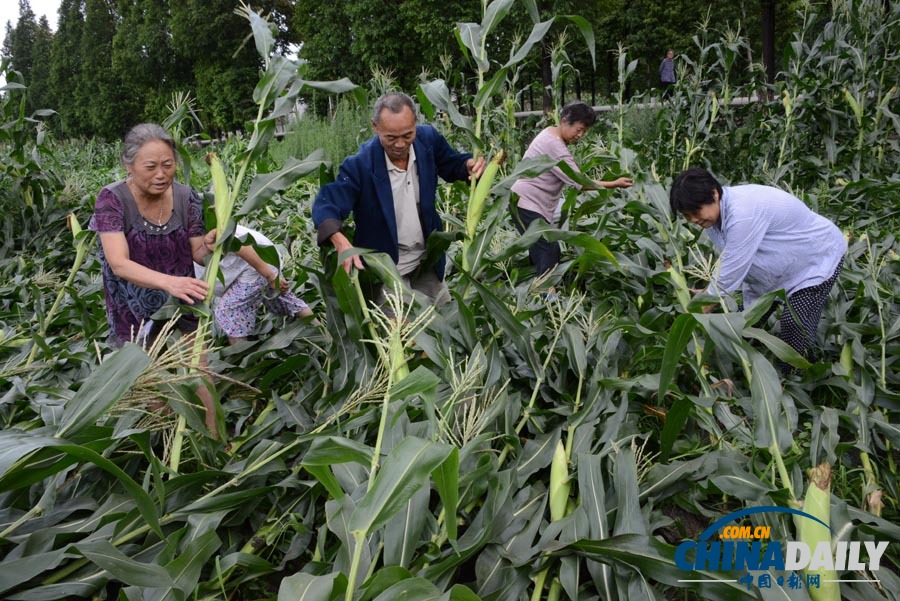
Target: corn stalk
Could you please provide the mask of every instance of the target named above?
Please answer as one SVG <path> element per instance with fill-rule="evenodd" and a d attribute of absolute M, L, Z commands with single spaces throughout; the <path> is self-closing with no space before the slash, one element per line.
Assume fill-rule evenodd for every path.
<path fill-rule="evenodd" d="M 73 238 L 73 245 L 75 249 L 75 259 L 66 281 L 61 288 L 53 304 L 43 320 L 38 333 L 38 337 L 43 340 L 65 296 L 71 289 L 75 278 L 83 263 L 94 237 L 93 232 L 82 229 L 75 215 L 70 213 L 67 217 L 67 227 L 71 230 Z M 39 346 L 36 340 L 25 363 L 25 367 L 30 366 L 36 356 Z"/>
<path fill-rule="evenodd" d="M 214 152 L 210 154 L 209 161 L 215 204 L 214 208 L 217 239 L 207 264 L 205 279 L 209 287 L 197 334 L 194 340 L 195 372 L 199 365 L 206 342 L 210 315 L 209 306 L 218 274 L 219 263 L 224 252 L 228 252 L 234 229 L 234 217 L 247 214 L 301 177 L 318 169 L 325 162 L 313 154 L 305 161 L 290 160 L 280 171 L 256 176 L 239 211 L 235 211 L 244 189 L 244 182 L 248 172 L 265 153 L 268 143 L 273 137 L 276 120 L 289 114 L 302 88 L 313 87 L 332 92 L 345 92 L 357 87 L 346 79 L 334 82 L 310 82 L 302 78 L 305 71 L 305 62 L 285 57 L 276 50 L 273 25 L 243 2 L 235 12 L 249 21 L 257 50 L 265 66 L 253 96 L 258 108 L 247 147 L 239 156 L 235 165 L 228 169 Z M 170 466 L 175 474 L 178 470 L 186 425 L 184 418 L 180 416 L 173 442 Z"/>

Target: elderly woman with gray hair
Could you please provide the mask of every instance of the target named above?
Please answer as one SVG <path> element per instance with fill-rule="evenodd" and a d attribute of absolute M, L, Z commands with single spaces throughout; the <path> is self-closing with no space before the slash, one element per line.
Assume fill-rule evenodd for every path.
<path fill-rule="evenodd" d="M 193 261 L 202 262 L 215 241 L 215 231 L 205 232 L 201 197 L 189 187 L 175 182 L 176 159 L 174 138 L 163 128 L 154 124 L 141 124 L 132 128 L 125 137 L 122 161 L 128 174 L 126 178 L 105 186 L 98 194 L 90 228 L 98 232 L 108 321 L 112 345 L 119 346 L 130 340 L 152 340 L 158 333 L 158 326 L 150 319 L 171 296 L 189 304 L 205 299 L 208 289 L 206 282 L 194 277 Z M 212 398 L 202 384 L 198 391 L 207 408 L 207 425 L 215 432 Z M 195 315 L 187 314 L 179 318 L 177 325 L 184 334 L 196 330 L 198 321 Z"/>
<path fill-rule="evenodd" d="M 214 243 L 214 232 L 206 233 L 202 216 L 202 199 L 191 188 L 174 181 L 176 169 L 175 142 L 165 129 L 155 124 L 141 124 L 132 128 L 125 137 L 122 161 L 128 174 L 126 178 L 106 186 L 98 193 L 91 228 L 99 233 L 108 322 L 113 343 L 117 346 L 143 337 L 142 327 L 151 325 L 150 318 L 166 301 L 170 295 L 189 304 L 204 300 L 209 289 L 205 282 L 194 277 L 193 261 L 202 262 L 209 251 L 203 237 L 208 236 L 210 244 Z M 177 325 L 184 333 L 195 330 L 198 322 L 193 315 L 185 315 Z"/>

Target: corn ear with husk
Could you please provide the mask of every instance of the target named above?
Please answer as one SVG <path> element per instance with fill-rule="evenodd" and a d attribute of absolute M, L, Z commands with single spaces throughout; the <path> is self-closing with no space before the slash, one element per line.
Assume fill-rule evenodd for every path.
<path fill-rule="evenodd" d="M 817 522 L 807 518 L 798 520 L 798 533 L 799 541 L 806 544 L 813 554 L 820 543 L 826 543 L 831 547 L 830 514 L 831 465 L 827 463 L 823 463 L 809 470 L 809 484 L 803 504 L 804 512 L 821 520 L 828 528 Z M 805 569 L 804 573 L 808 575 L 819 575 L 820 587 L 809 587 L 808 591 L 813 601 L 840 601 L 840 584 L 832 581 L 837 580 L 837 573 L 833 570 L 821 568 L 815 570 Z"/>
<path fill-rule="evenodd" d="M 220 263 L 223 252 L 222 236 L 232 215 L 234 202 L 222 162 L 215 153 L 209 153 L 206 158 L 209 165 L 215 201 L 214 206 L 216 221 L 217 241 L 210 257 L 207 261 L 205 279 L 208 289 L 204 304 L 208 307 L 212 300 Z M 208 310 L 202 316 L 193 344 L 193 358 L 192 365 L 194 373 L 199 373 L 200 362 L 205 347 L 209 316 Z M 184 434 L 186 427 L 185 417 L 180 416 L 174 433 L 170 454 L 170 469 L 177 474 L 179 468 Z"/>
<path fill-rule="evenodd" d="M 404 346 L 401 334 L 401 329 L 398 327 L 391 331 L 389 345 L 389 353 L 391 376 L 394 383 L 398 382 L 410 374 L 404 351 Z"/>
<path fill-rule="evenodd" d="M 844 342 L 841 352 L 840 359 L 840 364 L 846 372 L 849 380 L 853 381 L 853 362 L 851 341 L 848 340 Z"/>
<path fill-rule="evenodd" d="M 667 270 L 673 283 L 675 286 L 676 297 L 683 308 L 686 309 L 691 299 L 691 294 L 686 280 L 683 274 L 680 270 L 676 269 L 674 265 L 670 265 Z"/>
<path fill-rule="evenodd" d="M 549 500 L 551 519 L 554 522 L 562 519 L 566 516 L 568 505 L 571 484 L 569 480 L 568 465 L 568 459 L 563 441 L 561 439 L 557 444 L 552 460 L 550 473 Z"/>
<path fill-rule="evenodd" d="M 501 165 L 505 158 L 505 151 L 501 149 L 494 156 L 485 169 L 478 181 L 473 195 L 469 201 L 467 213 L 466 226 L 467 240 L 471 240 L 474 236 L 479 223 L 488 197 L 494 181 Z"/>
<path fill-rule="evenodd" d="M 218 267 L 223 251 L 223 247 L 221 243 L 221 237 L 224 232 L 233 213 L 234 198 L 231 194 L 222 162 L 215 153 L 208 153 L 207 158 L 210 168 L 211 180 L 215 200 L 214 205 L 217 232 L 219 239 L 207 264 L 205 280 L 209 287 L 206 303 L 211 301 L 218 272 Z"/>

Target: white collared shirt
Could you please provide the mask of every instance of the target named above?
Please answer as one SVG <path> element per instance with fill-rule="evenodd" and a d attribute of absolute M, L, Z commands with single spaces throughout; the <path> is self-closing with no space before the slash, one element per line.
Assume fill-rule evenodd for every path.
<path fill-rule="evenodd" d="M 742 288 L 744 307 L 748 306 L 765 293 L 784 288 L 788 296 L 799 290 L 820 284 L 831 277 L 847 250 L 847 243 L 840 229 L 828 219 L 811 211 L 800 198 L 773 187 L 749 184 L 722 188 L 720 223 L 705 230 L 722 257 L 717 280 L 711 283 L 708 289 L 709 294 L 730 293 Z"/>
<path fill-rule="evenodd" d="M 410 144 L 409 151 L 409 158 L 406 170 L 402 169 L 393 164 L 385 152 L 385 159 L 391 184 L 398 238 L 398 270 L 401 275 L 407 275 L 417 268 L 425 254 L 425 241 L 419 216 L 419 185 L 418 170 L 414 148 Z"/>

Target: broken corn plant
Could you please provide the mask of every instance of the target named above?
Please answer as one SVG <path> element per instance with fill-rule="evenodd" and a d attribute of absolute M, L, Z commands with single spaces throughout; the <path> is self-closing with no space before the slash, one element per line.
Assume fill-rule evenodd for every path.
<path fill-rule="evenodd" d="M 802 473 L 825 461 L 833 466 L 830 525 L 843 539 L 889 541 L 876 584 L 845 571 L 842 596 L 882 601 L 897 589 L 897 370 L 900 349 L 900 261 L 897 260 L 895 175 L 900 154 L 891 152 L 896 111 L 891 101 L 881 104 L 899 78 L 890 43 L 900 13 L 881 2 L 855 2 L 835 11 L 828 25 L 812 19 L 793 41 L 789 67 L 772 86 L 775 102 L 727 108 L 717 98 L 746 96 L 757 72 L 726 73 L 730 40 L 698 35 L 694 61 L 658 129 L 638 144 L 631 138 L 629 123 L 650 123 L 638 97 L 621 100 L 626 115 L 592 131 L 601 140 L 576 149 L 580 164 L 616 165 L 602 140 L 620 124 L 637 184 L 629 194 L 580 194 L 575 190 L 570 244 L 560 265 L 561 300 L 544 303 L 536 297 L 520 238 L 504 216 L 509 173 L 524 169 L 522 162 L 501 167 L 469 250 L 484 248 L 471 272 L 451 272 L 447 282 L 453 299 L 394 354 L 374 352 L 372 338 L 390 344 L 392 332 L 358 309 L 357 291 L 342 269 L 334 278 L 315 248 L 315 229 L 300 208 L 310 206 L 317 185 L 297 186 L 268 198 L 252 218 L 273 239 L 290 241 L 288 272 L 328 330 L 268 316 L 259 320 L 259 339 L 209 352 L 210 366 L 255 391 L 218 379 L 225 421 L 233 434 L 229 450 L 185 430 L 186 451 L 176 474 L 160 459 L 167 440 L 123 415 L 109 415 L 117 400 L 137 391 L 136 373 L 152 359 L 136 346 L 108 353 L 100 274 L 90 250 L 69 294 L 64 295 L 47 338 L 53 360 L 20 365 L 31 349 L 21 345 L 22 332 L 32 332 L 59 290 L 43 283 L 64 280 L 72 264 L 71 233 L 44 227 L 54 213 L 16 212 L 11 188 L 0 186 L 0 201 L 11 216 L 0 243 L 0 597 L 11 599 L 658 599 L 668 597 L 712 601 L 809 594 L 805 591 L 751 590 L 718 569 L 685 573 L 674 564 L 674 550 L 718 518 L 746 506 L 785 505 L 803 495 Z M 820 323 L 821 359 L 783 378 L 774 365 L 786 354 L 770 328 L 777 320 L 755 327 L 753 310 L 701 316 L 684 293 L 697 286 L 689 248 L 712 252 L 702 235 L 664 214 L 670 177 L 685 161 L 685 139 L 694 140 L 693 157 L 711 161 L 723 179 L 771 184 L 789 180 L 792 191 L 852 233 L 843 271 Z M 460 185 L 442 190 L 448 222 L 461 236 L 469 198 Z M 557 518 L 561 515 L 559 468 L 552 467 L 563 439 L 570 487 L 562 519 L 555 519 L 549 510 L 551 481 Z M 863 153 L 858 152 L 858 122 L 841 90 L 865 99 Z M 230 188 L 241 161 L 228 154 L 236 143 L 218 152 Z M 90 142 L 84 153 L 109 152 L 109 171 L 92 175 L 101 186 L 116 167 L 115 151 Z M 506 146 L 489 116 L 483 129 L 484 149 Z M 771 519 L 773 540 L 795 540 L 787 519 Z M 82 172 L 69 149 L 55 159 L 54 169 Z M 778 91 L 790 88 L 791 123 L 786 122 Z M 774 170 L 782 135 L 788 137 L 781 171 Z M 182 381 L 159 394 L 187 393 Z M 424 307 L 409 308 L 409 323 L 424 314 Z M 487 83 L 506 58 L 489 64 Z"/>
<path fill-rule="evenodd" d="M 229 249 L 235 226 L 234 217 L 248 214 L 302 177 L 319 169 L 324 163 L 320 154 L 314 154 L 304 160 L 293 159 L 276 172 L 256 175 L 239 210 L 235 210 L 244 191 L 243 184 L 248 172 L 263 155 L 273 135 L 277 119 L 286 115 L 293 107 L 301 91 L 307 86 L 337 93 L 353 90 L 356 86 L 347 80 L 332 82 L 310 82 L 303 79 L 305 61 L 288 58 L 276 51 L 271 23 L 243 3 L 235 12 L 248 20 L 252 29 L 255 45 L 265 67 L 254 93 L 254 99 L 258 108 L 249 142 L 229 171 L 214 152 L 210 157 L 210 170 L 214 197 L 214 211 L 217 240 L 207 264 L 206 279 L 209 289 L 204 310 L 201 314 L 201 326 L 195 339 L 194 353 L 198 363 L 207 342 L 203 333 L 209 331 L 209 307 L 218 274 L 218 266 L 224 252 Z M 181 452 L 185 422 L 183 416 L 179 421 L 173 446 L 171 467 L 177 473 Z"/>
<path fill-rule="evenodd" d="M 476 93 L 472 101 L 474 116 L 466 117 L 452 101 L 450 92 L 444 80 L 430 81 L 419 85 L 418 96 L 426 116 L 433 119 L 436 109 L 448 114 L 452 124 L 465 131 L 473 145 L 473 159 L 483 155 L 490 145 L 486 143 L 486 137 L 493 134 L 488 129 L 488 115 L 498 107 L 502 108 L 509 94 L 508 88 L 516 78 L 520 66 L 526 59 L 534 46 L 541 43 L 557 17 L 541 21 L 536 0 L 526 0 L 520 3 L 513 0 L 482 0 L 482 23 L 458 23 L 454 33 L 464 55 L 473 65 L 476 76 Z M 475 273 L 481 268 L 480 260 L 490 239 L 489 234 L 477 239 L 476 235 L 486 204 L 501 191 L 493 183 L 507 152 L 500 147 L 489 162 L 479 182 L 473 177 L 470 183 L 464 226 L 465 231 L 461 263 L 464 270 Z M 509 49 L 509 58 L 491 74 L 491 60 L 488 55 L 488 42 L 498 26 L 517 4 L 525 8 L 532 22 L 532 29 L 525 41 Z M 593 32 L 587 21 L 577 16 L 559 17 L 571 21 L 581 31 L 593 59 L 595 50 Z M 516 171 L 505 179 L 504 189 L 508 189 L 514 179 L 524 173 Z"/>

